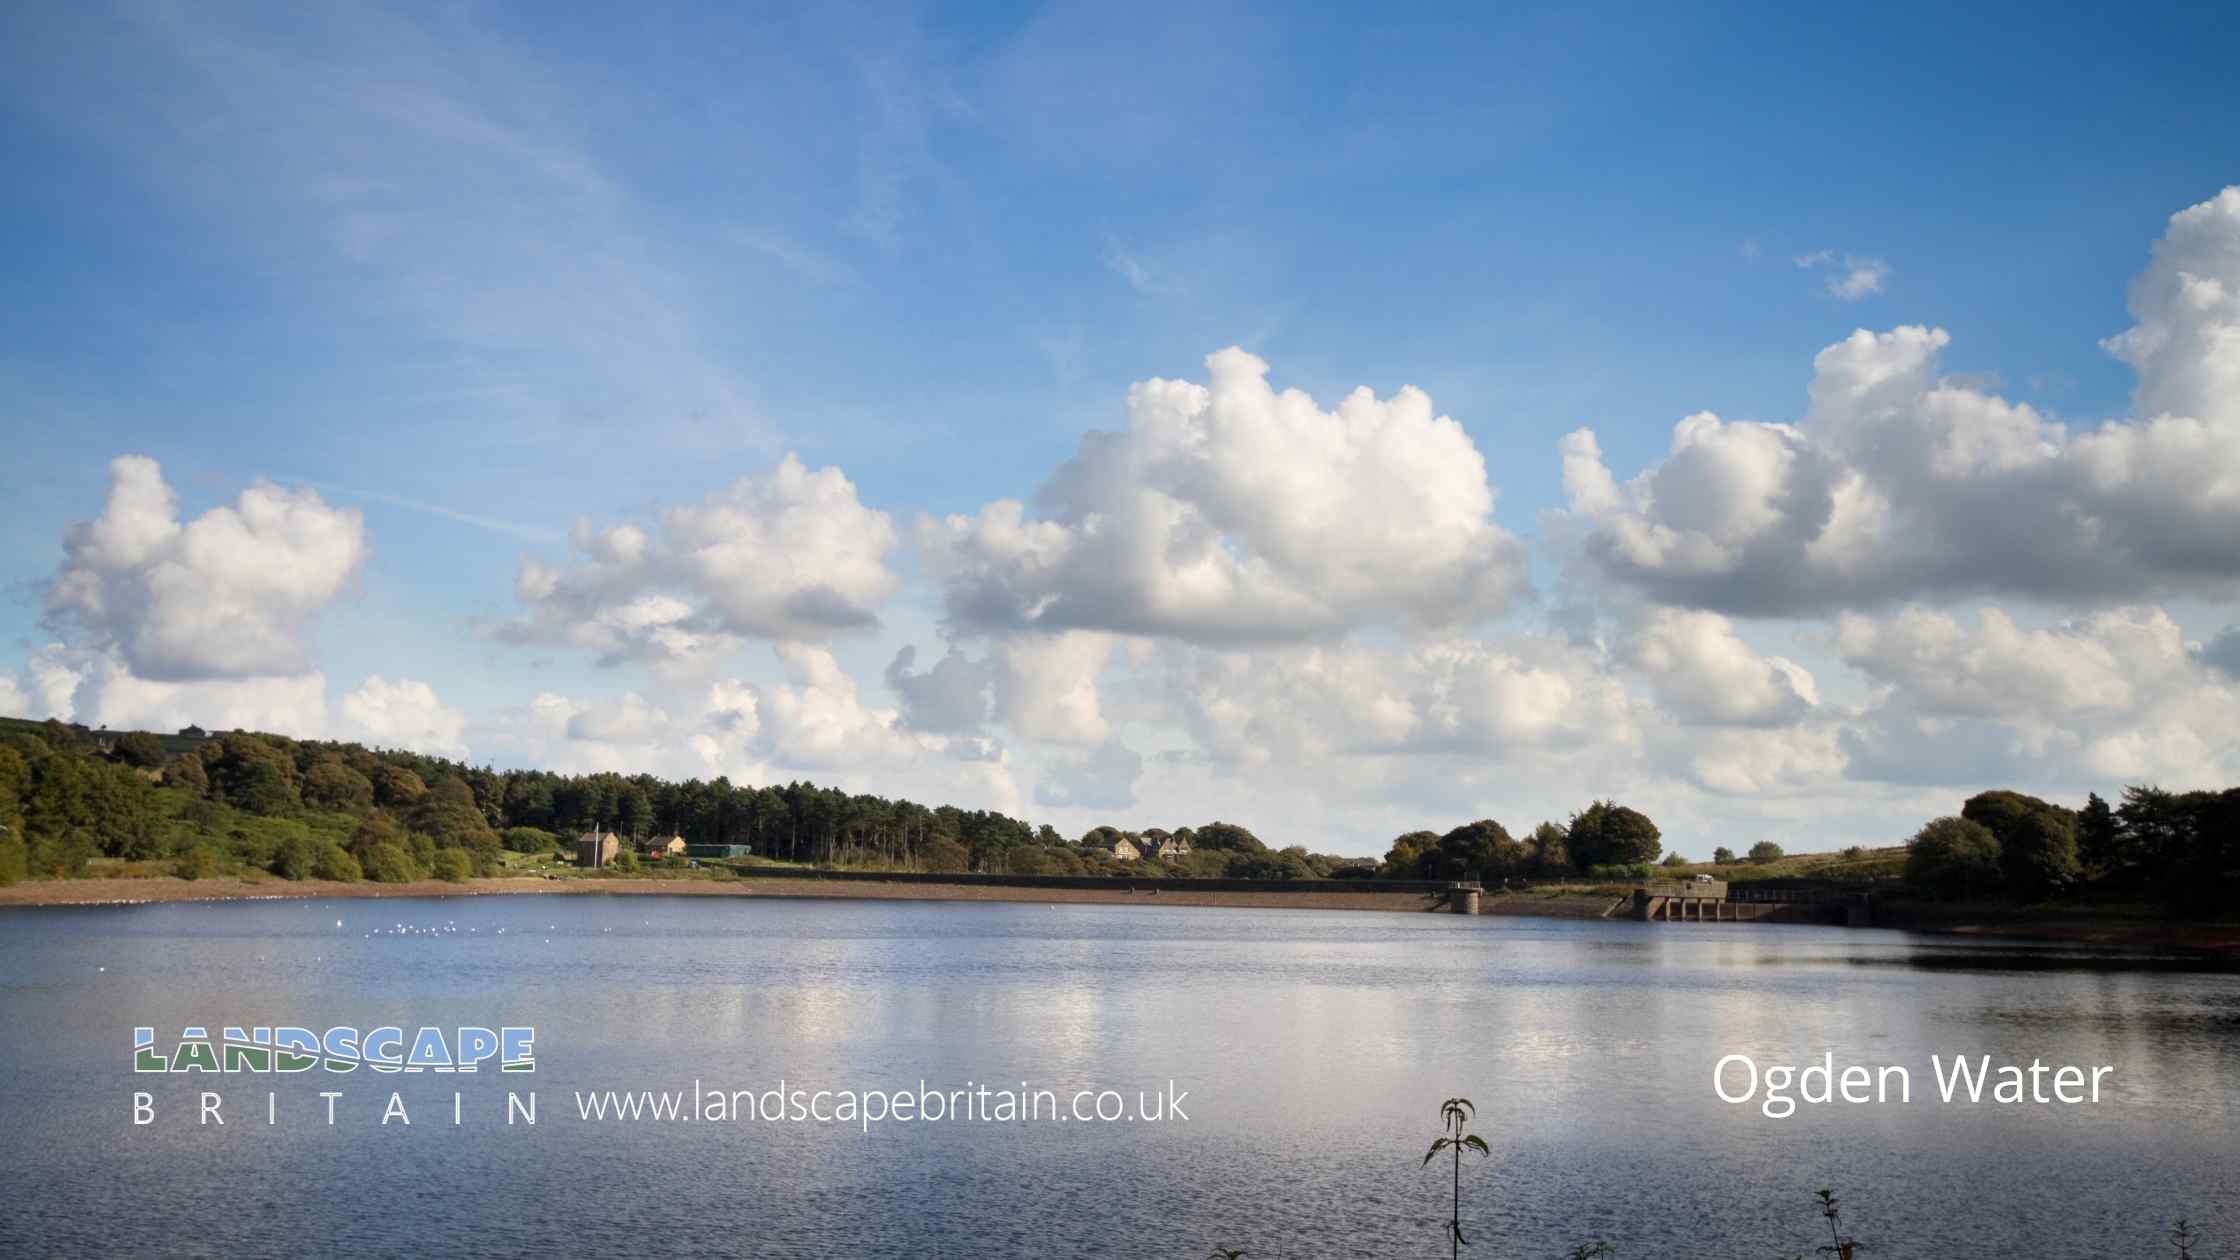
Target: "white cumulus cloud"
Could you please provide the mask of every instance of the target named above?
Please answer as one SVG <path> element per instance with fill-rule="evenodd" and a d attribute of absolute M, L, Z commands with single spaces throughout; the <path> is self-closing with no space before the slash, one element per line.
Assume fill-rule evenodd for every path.
<path fill-rule="evenodd" d="M 403 677 L 392 682 L 379 675 L 372 675 L 358 688 L 342 696 L 340 704 L 348 736 L 377 747 L 401 748 L 429 755 L 463 759 L 468 755 L 464 734 L 466 719 L 461 711 L 443 703 L 429 683 Z"/>
<path fill-rule="evenodd" d="M 1207 357 L 1207 384 L 1154 378 L 1130 389 L 1126 430 L 1090 434 L 1042 488 L 1033 514 L 1017 499 L 993 502 L 974 515 L 920 520 L 915 537 L 926 566 L 943 582 L 950 623 L 964 631 L 1100 630 L 1219 643 L 1296 641 L 1377 623 L 1449 626 L 1474 622 L 1502 611 L 1526 581 L 1523 547 L 1492 519 L 1495 495 L 1479 452 L 1458 423 L 1434 412 L 1429 397 L 1410 387 L 1383 401 L 1361 388 L 1326 410 L 1301 391 L 1272 389 L 1266 363 L 1234 347 Z"/>
<path fill-rule="evenodd" d="M 65 559 L 45 598 L 48 619 L 93 650 L 113 651 L 135 677 L 153 682 L 182 683 L 200 680 L 305 674 L 311 667 L 310 635 L 318 613 L 345 588 L 367 553 L 362 521 L 355 510 L 332 508 L 310 489 L 292 491 L 261 481 L 244 490 L 233 505 L 216 507 L 185 523 L 178 519 L 177 500 L 155 460 L 129 454 L 111 462 L 108 499 L 99 518 L 69 527 L 64 536 Z"/>
<path fill-rule="evenodd" d="M 516 579 L 516 596 L 526 611 L 496 627 L 498 637 L 517 642 L 555 643 L 593 651 L 604 663 L 704 664 L 736 649 L 747 639 L 815 640 L 877 624 L 877 610 L 900 583 L 884 560 L 897 541 L 887 514 L 861 505 L 854 486 L 836 467 L 812 471 L 791 455 L 766 474 L 742 478 L 722 492 L 662 512 L 657 532 L 631 522 L 598 529 L 585 519 L 571 533 L 571 562 L 562 568 L 525 560 Z"/>
<path fill-rule="evenodd" d="M 1660 705 L 1686 720 L 1714 724 L 1777 725 L 1803 718 L 1818 702 L 1812 674 L 1785 657 L 1762 655 L 1744 642 L 1728 619 L 1715 613 L 1654 608 L 1628 638 L 1623 649 L 1629 663 L 1646 675 Z"/>

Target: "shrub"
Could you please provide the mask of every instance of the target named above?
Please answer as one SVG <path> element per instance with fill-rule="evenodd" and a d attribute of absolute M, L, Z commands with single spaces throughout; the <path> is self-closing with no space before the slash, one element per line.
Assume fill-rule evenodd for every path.
<path fill-rule="evenodd" d="M 116 739 L 114 748 L 117 758 L 126 764 L 138 768 L 154 768 L 163 764 L 165 756 L 161 741 L 155 736 L 146 732 L 129 732 Z"/>
<path fill-rule="evenodd" d="M 355 882 L 364 878 L 361 867 L 354 857 L 337 842 L 328 839 L 319 845 L 312 873 L 316 878 L 343 882 Z"/>
<path fill-rule="evenodd" d="M 1769 840 L 1756 843 L 1749 850 L 1748 859 L 1751 863 L 1763 865 L 1779 860 L 1785 855 L 1782 846 Z"/>
<path fill-rule="evenodd" d="M 1689 861 L 1676 851 L 1666 855 L 1661 864 L 1666 867 L 1677 867 L 1689 865 Z"/>
<path fill-rule="evenodd" d="M 296 835 L 288 838 L 281 843 L 268 867 L 272 873 L 288 880 L 300 880 L 312 877 L 320 856 L 318 843 L 306 836 Z"/>
<path fill-rule="evenodd" d="M 206 797 L 210 786 L 206 765 L 199 756 L 189 751 L 174 758 L 165 766 L 162 779 L 164 786 L 178 789 L 196 797 Z"/>
<path fill-rule="evenodd" d="M 374 786 L 365 776 L 349 768 L 338 758 L 327 758 L 313 765 L 303 778 L 302 795 L 306 802 L 319 808 L 336 811 L 355 811 L 370 807 L 374 799 Z"/>
<path fill-rule="evenodd" d="M 1603 864 L 1590 867 L 1584 872 L 1589 879 L 1604 882 L 1620 882 L 1649 880 L 1654 875 L 1655 867 L 1646 862 L 1625 864 Z"/>
<path fill-rule="evenodd" d="M 218 853 L 208 845 L 196 845 L 187 851 L 175 864 L 174 873 L 179 879 L 194 880 L 217 877 L 221 872 L 221 863 Z"/>
<path fill-rule="evenodd" d="M 506 829 L 502 835 L 503 846 L 508 850 L 524 853 L 540 853 L 552 851 L 558 847 L 559 837 L 553 833 L 539 828 L 527 826 L 517 826 Z"/>
<path fill-rule="evenodd" d="M 969 851 L 957 841 L 944 836 L 937 836 L 926 843 L 921 851 L 921 865 L 925 871 L 933 873 L 960 873 L 969 869 L 970 859 Z"/>
<path fill-rule="evenodd" d="M 1841 855 L 1847 860 L 1859 860 L 1865 856 L 1865 851 L 1863 847 L 1858 845 L 1851 845 L 1842 850 Z"/>
<path fill-rule="evenodd" d="M 1715 864 L 1727 865 L 1737 863 L 1737 857 L 1733 849 L 1723 846 L 1715 848 L 1712 859 Z"/>
<path fill-rule="evenodd" d="M 418 871 L 406 850 L 395 842 L 382 841 L 373 844 L 366 850 L 362 863 L 365 876 L 377 882 L 388 883 L 412 882 L 418 875 Z"/>
<path fill-rule="evenodd" d="M 459 848 L 443 848 L 436 851 L 432 868 L 434 878 L 448 882 L 464 883 L 473 875 L 473 864 L 466 852 Z"/>

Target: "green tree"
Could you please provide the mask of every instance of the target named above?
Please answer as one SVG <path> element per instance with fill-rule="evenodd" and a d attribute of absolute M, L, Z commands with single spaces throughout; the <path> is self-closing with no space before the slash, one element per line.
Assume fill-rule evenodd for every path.
<path fill-rule="evenodd" d="M 0 886 L 11 885 L 28 877 L 30 873 L 28 850 L 19 828 L 11 827 L 6 832 L 0 832 Z"/>
<path fill-rule="evenodd" d="M 1986 827 L 1998 842 L 2007 891 L 2024 900 L 2041 900 L 2075 883 L 2081 874 L 2075 835 L 2074 813 L 2031 796 L 2006 790 L 1980 792 L 1965 803 L 1961 815 Z"/>
<path fill-rule="evenodd" d="M 477 850 L 497 851 L 502 845 L 479 809 L 471 789 L 465 781 L 455 776 L 441 779 L 417 802 L 410 815 L 411 828 L 430 837 L 437 847 L 454 846 Z"/>
<path fill-rule="evenodd" d="M 432 871 L 434 878 L 448 882 L 461 883 L 465 882 L 473 875 L 474 867 L 471 857 L 461 848 L 441 848 L 436 851 Z"/>
<path fill-rule="evenodd" d="M 191 751 L 172 758 L 167 764 L 163 773 L 163 786 L 180 790 L 195 798 L 208 798 L 210 791 L 210 782 L 205 761 L 198 753 Z"/>
<path fill-rule="evenodd" d="M 617 801 L 618 831 L 627 840 L 639 840 L 645 837 L 652 820 L 651 804 L 646 793 L 637 784 L 630 784 L 621 791 Z"/>
<path fill-rule="evenodd" d="M 2081 874 L 2072 821 L 2051 811 L 2028 815 L 2006 833 L 2000 845 L 2001 861 L 2010 889 L 2027 899 L 2040 899 L 2057 893 L 2076 883 Z"/>
<path fill-rule="evenodd" d="M 1524 846 L 1513 839 L 1501 824 L 1491 819 L 1481 819 L 1450 830 L 1440 838 L 1435 851 L 1437 869 L 1433 877 L 1491 882 L 1524 875 L 1528 865 L 1528 856 Z"/>
<path fill-rule="evenodd" d="M 418 871 L 409 854 L 401 845 L 388 841 L 382 841 L 371 846 L 361 861 L 365 877 L 377 882 L 388 883 L 409 883 L 418 877 Z"/>
<path fill-rule="evenodd" d="M 2162 853 L 2159 880 L 2164 897 L 2179 913 L 2207 917 L 2224 912 L 2240 894 L 2240 787 L 2222 792 L 2189 792 L 2175 799 L 2173 835 Z"/>
<path fill-rule="evenodd" d="M 103 855 L 130 860 L 142 860 L 157 857 L 165 850 L 152 785 L 136 771 L 120 766 L 91 761 L 87 766 L 90 775 L 94 844 Z"/>
<path fill-rule="evenodd" d="M 134 731 L 120 735 L 114 745 L 114 755 L 123 763 L 136 768 L 151 769 L 161 766 L 166 759 L 161 739 L 151 733 Z"/>
<path fill-rule="evenodd" d="M 1783 847 L 1775 842 L 1767 840 L 1754 843 L 1748 851 L 1747 859 L 1751 864 L 1766 865 L 1779 860 L 1786 855 Z"/>
<path fill-rule="evenodd" d="M 266 816 L 284 815 L 293 811 L 300 803 L 298 781 L 294 760 L 287 752 L 263 738 L 238 732 L 220 737 L 216 742 L 218 756 L 208 767 L 213 796 L 246 812 Z"/>
<path fill-rule="evenodd" d="M 306 835 L 293 835 L 281 843 L 268 868 L 274 874 L 289 880 L 301 880 L 313 877 L 320 858 L 319 842 Z"/>
<path fill-rule="evenodd" d="M 923 870 L 935 873 L 961 873 L 969 869 L 970 853 L 959 841 L 946 837 L 935 837 L 920 848 L 920 863 Z"/>
<path fill-rule="evenodd" d="M 362 870 L 355 858 L 339 844 L 330 839 L 319 843 L 312 876 L 319 879 L 346 882 L 355 882 L 364 878 Z"/>
<path fill-rule="evenodd" d="M 2163 875 L 2181 863 L 2190 843 L 2191 820 L 2178 795 L 2154 786 L 2136 785 L 2124 789 L 2122 805 L 2115 810 L 2118 830 L 2116 877 L 2120 884 L 2136 884 L 2149 875 Z"/>
<path fill-rule="evenodd" d="M 215 849 L 208 845 L 198 844 L 187 850 L 175 864 L 174 873 L 179 879 L 192 880 L 215 878 L 222 872 L 221 860 Z"/>
<path fill-rule="evenodd" d="M 408 768 L 384 763 L 370 777 L 374 786 L 376 803 L 392 810 L 408 809 L 419 801 L 427 792 L 427 786 L 420 776 Z"/>
<path fill-rule="evenodd" d="M 327 757 L 316 762 L 305 774 L 302 791 L 303 799 L 315 808 L 340 812 L 357 812 L 372 806 L 374 799 L 374 786 L 366 776 L 349 767 L 338 757 Z"/>
<path fill-rule="evenodd" d="M 405 850 L 405 836 L 403 830 L 392 816 L 376 810 L 360 820 L 347 843 L 347 849 L 360 864 L 370 870 L 371 851 L 374 846 L 385 843 L 398 846 L 401 852 Z"/>
<path fill-rule="evenodd" d="M 1720 846 L 1715 848 L 1712 861 L 1716 864 L 1733 864 L 1737 862 L 1736 854 L 1730 847 Z"/>
<path fill-rule="evenodd" d="M 29 873 L 54 877 L 80 876 L 95 852 L 94 827 L 96 822 L 94 774 L 89 763 L 75 754 L 60 753 L 43 758 L 34 769 L 34 783 L 22 806 Z"/>
<path fill-rule="evenodd" d="M 30 872 L 23 802 L 31 787 L 31 768 L 21 752 L 11 746 L 0 745 L 0 885 L 11 884 L 27 877 Z"/>
<path fill-rule="evenodd" d="M 1567 830 L 1563 826 L 1551 821 L 1543 821 L 1534 828 L 1528 843 L 1532 873 L 1543 878 L 1559 876 L 1570 871 L 1573 865 L 1569 847 Z"/>
<path fill-rule="evenodd" d="M 1908 882 L 1941 898 L 1967 898 L 1995 891 L 2002 881 L 1999 845 L 1990 831 L 1981 824 L 1961 817 L 1944 817 L 1926 823 L 1908 843 L 1905 869 Z"/>
<path fill-rule="evenodd" d="M 1666 855 L 1661 864 L 1666 867 L 1679 867 L 1689 865 L 1688 860 L 1682 855 L 1675 851 Z"/>
<path fill-rule="evenodd" d="M 2076 834 L 2080 863 L 2095 879 L 2111 876 L 2127 864 L 2120 844 L 2122 833 L 2115 810 L 2096 793 L 2090 793 L 2085 808 L 2077 815 Z"/>
<path fill-rule="evenodd" d="M 1401 879 L 1427 878 L 1423 872 L 1427 854 L 1434 854 L 1439 843 L 1439 835 L 1429 831 L 1413 831 L 1397 837 L 1389 848 L 1382 865 L 1383 874 L 1388 878 Z"/>
<path fill-rule="evenodd" d="M 1661 832 L 1646 815 L 1611 801 L 1597 800 L 1571 819 L 1567 833 L 1568 847 L 1571 860 L 1582 868 L 1607 865 L 1629 865 L 1655 862 L 1662 853 Z"/>
<path fill-rule="evenodd" d="M 1253 833 L 1241 826 L 1215 821 L 1196 830 L 1193 845 L 1198 848 L 1247 852 L 1263 852 L 1267 848 Z"/>
<path fill-rule="evenodd" d="M 426 833 L 415 829 L 407 831 L 404 840 L 405 848 L 419 871 L 424 873 L 431 868 L 437 846 L 435 840 Z"/>

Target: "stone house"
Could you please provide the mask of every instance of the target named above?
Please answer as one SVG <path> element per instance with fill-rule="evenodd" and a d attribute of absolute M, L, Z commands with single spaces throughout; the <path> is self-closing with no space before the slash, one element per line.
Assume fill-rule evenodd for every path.
<path fill-rule="evenodd" d="M 1141 856 L 1162 859 L 1184 856 L 1192 851 L 1189 837 L 1172 834 L 1161 829 L 1153 828 L 1141 833 L 1136 842 Z"/>
<path fill-rule="evenodd" d="M 619 837 L 613 832 L 594 829 L 580 834 L 576 843 L 576 862 L 579 867 L 603 867 L 613 862 L 620 851 Z"/>

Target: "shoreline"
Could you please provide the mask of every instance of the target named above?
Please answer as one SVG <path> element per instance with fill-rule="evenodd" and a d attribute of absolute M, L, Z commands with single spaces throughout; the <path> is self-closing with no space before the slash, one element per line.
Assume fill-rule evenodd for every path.
<path fill-rule="evenodd" d="M 1227 908 L 1372 911 L 1386 913 L 1448 913 L 1434 897 L 1408 892 L 1132 890 L 1124 888 L 1075 888 L 791 877 L 718 879 L 643 877 L 618 878 L 495 876 L 458 883 L 430 880 L 388 884 L 220 878 L 190 881 L 167 876 L 112 877 L 26 881 L 0 888 L 0 912 L 11 908 L 120 906 L 157 903 L 256 900 L 621 895 L 741 896 L 841 900 L 957 901 L 1062 904 L 1140 904 Z M 2096 919 L 2058 911 L 1943 914 L 1910 908 L 1882 927 L 1931 935 L 2065 942 L 2095 948 L 2164 950 L 2226 958 L 2240 957 L 2240 924 Z M 1481 901 L 1480 914 L 1565 919 L 1601 919 L 1611 900 L 1603 895 L 1487 893 Z"/>
<path fill-rule="evenodd" d="M 432 880 L 387 884 L 218 878 L 188 881 L 166 876 L 27 881 L 0 889 L 0 910 L 17 907 L 80 907 L 181 902 L 322 898 L 376 899 L 406 897 L 637 895 L 733 896 L 858 900 L 959 901 L 1065 904 L 1136 904 L 1239 908 L 1448 913 L 1434 898 L 1414 892 L 1131 891 L 1124 888 L 1071 888 L 790 877 L 718 879 L 640 877 L 618 878 L 495 876 L 455 883 Z M 1534 896 L 1490 895 L 1481 902 L 1481 913 L 1563 918 L 1598 918 L 1611 899 L 1597 896 Z"/>

